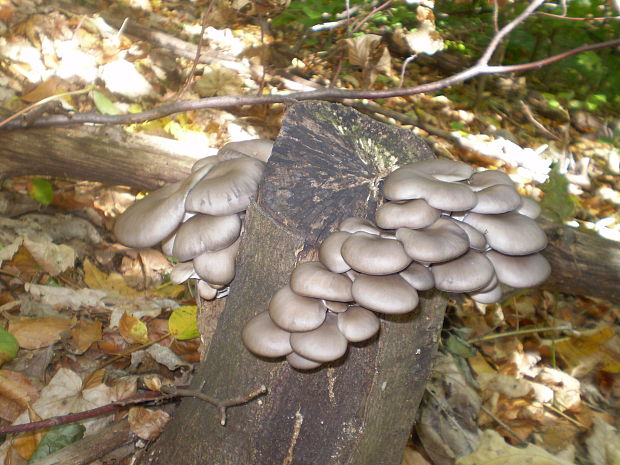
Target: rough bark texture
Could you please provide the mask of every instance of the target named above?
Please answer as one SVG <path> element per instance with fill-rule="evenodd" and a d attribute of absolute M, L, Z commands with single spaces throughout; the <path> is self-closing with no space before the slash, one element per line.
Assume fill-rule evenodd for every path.
<path fill-rule="evenodd" d="M 127 133 L 120 128 L 84 128 L 75 129 L 29 129 L 0 132 L 0 180 L 10 176 L 25 175 L 43 175 L 97 181 L 110 184 L 117 184 L 148 189 L 154 189 L 187 176 L 195 159 L 201 156 L 194 150 L 190 151 L 182 143 L 160 137 Z"/>
<path fill-rule="evenodd" d="M 371 216 L 376 207 L 381 178 L 398 165 L 415 158 L 430 158 L 431 151 L 410 132 L 383 125 L 342 106 L 324 103 L 301 103 L 289 110 L 260 189 L 257 203 L 249 209 L 240 255 L 239 270 L 205 362 L 196 377 L 196 385 L 205 382 L 203 390 L 219 398 L 235 397 L 265 384 L 270 392 L 259 401 L 231 409 L 227 427 L 220 427 L 216 410 L 201 402 L 184 401 L 170 425 L 142 463 L 159 464 L 175 463 L 182 456 L 184 465 L 357 464 L 398 464 L 422 394 L 441 327 L 446 300 L 439 294 L 429 294 L 414 313 L 384 320 L 380 336 L 367 343 L 351 347 L 345 360 L 315 372 L 301 373 L 278 361 L 260 360 L 245 350 L 240 339 L 241 328 L 252 316 L 264 310 L 271 295 L 287 282 L 291 270 L 299 260 L 313 259 L 316 245 L 347 215 Z"/>

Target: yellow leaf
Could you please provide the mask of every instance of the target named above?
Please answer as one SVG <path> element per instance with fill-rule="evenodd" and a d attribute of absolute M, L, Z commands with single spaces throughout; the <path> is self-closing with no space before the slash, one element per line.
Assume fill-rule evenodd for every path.
<path fill-rule="evenodd" d="M 127 285 L 122 275 L 115 273 L 107 274 L 101 271 L 87 259 L 84 261 L 84 270 L 85 276 L 84 280 L 87 286 L 92 289 L 103 289 L 122 296 L 134 296 L 139 294 L 139 292 Z"/>
<path fill-rule="evenodd" d="M 146 324 L 135 317 L 131 316 L 126 313 L 124 313 L 119 322 L 119 332 L 124 339 L 130 343 L 136 343 L 143 344 L 148 342 L 148 330 Z"/>
<path fill-rule="evenodd" d="M 197 306 L 183 306 L 174 310 L 169 319 L 168 324 L 170 332 L 176 339 L 181 340 L 193 339 L 200 336 L 197 326 Z"/>
<path fill-rule="evenodd" d="M 582 333 L 582 335 L 568 338 L 555 343 L 555 348 L 558 353 L 567 364 L 570 372 L 574 368 L 578 367 L 592 369 L 597 366 L 602 370 L 611 373 L 620 373 L 620 355 L 611 348 L 619 345 L 610 343 L 617 337 L 613 329 L 608 327 Z"/>

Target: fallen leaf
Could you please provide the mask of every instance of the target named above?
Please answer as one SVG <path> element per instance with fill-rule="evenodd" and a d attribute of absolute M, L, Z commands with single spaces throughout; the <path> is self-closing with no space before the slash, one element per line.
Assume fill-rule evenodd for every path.
<path fill-rule="evenodd" d="M 79 440 L 84 436 L 85 428 L 83 425 L 75 423 L 71 423 L 69 424 L 61 425 L 51 428 L 44 436 L 31 456 L 30 461 L 40 460 L 61 449 Z"/>
<path fill-rule="evenodd" d="M 69 308 L 77 311 L 81 306 L 90 307 L 100 307 L 104 306 L 102 299 L 107 296 L 106 291 L 95 289 L 78 289 L 78 290 L 62 287 L 42 285 L 26 283 L 24 287 L 27 292 L 34 296 L 37 300 L 57 308 Z"/>
<path fill-rule="evenodd" d="M 152 440 L 158 437 L 161 433 L 166 423 L 170 420 L 170 416 L 162 410 L 156 409 L 155 410 L 142 407 L 134 407 L 129 410 L 128 420 L 130 425 L 130 430 L 139 437 L 144 440 Z"/>
<path fill-rule="evenodd" d="M 93 321 L 79 320 L 75 327 L 71 331 L 72 339 L 77 350 L 81 353 L 85 352 L 93 343 L 102 340 L 102 323 L 97 320 Z"/>
<path fill-rule="evenodd" d="M 136 290 L 127 285 L 122 275 L 115 273 L 107 274 L 99 270 L 90 260 L 86 259 L 84 262 L 84 272 L 85 274 L 84 281 L 89 288 L 94 289 L 102 289 L 120 296 L 134 296 L 140 294 Z"/>
<path fill-rule="evenodd" d="M 616 465 L 620 463 L 620 432 L 611 425 L 604 421 L 602 417 L 598 416 L 594 420 L 594 427 L 591 434 L 586 440 L 586 444 L 589 458 L 593 465 Z"/>
<path fill-rule="evenodd" d="M 174 310 L 170 316 L 168 322 L 169 331 L 177 340 L 186 340 L 196 338 L 200 336 L 200 333 L 198 332 L 196 315 L 197 315 L 197 306 L 183 306 Z"/>
<path fill-rule="evenodd" d="M 540 447 L 530 444 L 525 448 L 519 448 L 508 445 L 500 435 L 496 431 L 490 430 L 486 430 L 483 434 L 481 441 L 475 452 L 467 456 L 458 458 L 455 465 L 573 465 L 572 463 L 553 456 Z"/>
<path fill-rule="evenodd" d="M 0 325 L 0 367 L 5 363 L 15 358 L 19 349 L 19 345 L 17 340 L 11 333 L 7 331 Z"/>
<path fill-rule="evenodd" d="M 70 329 L 74 325 L 74 320 L 70 319 L 54 318 L 51 317 L 47 318 L 38 318 L 34 319 L 28 318 L 19 318 L 10 320 L 9 325 L 9 332 L 15 336 L 21 348 L 30 349 L 36 349 L 51 345 L 60 340 L 64 332 Z"/>
<path fill-rule="evenodd" d="M 135 317 L 124 313 L 119 323 L 119 331 L 122 336 L 127 342 L 132 343 L 145 344 L 148 340 L 148 330 L 146 324 Z"/>
<path fill-rule="evenodd" d="M 620 373 L 620 355 L 608 346 L 613 345 L 608 343 L 613 339 L 618 339 L 618 337 L 613 329 L 609 327 L 604 328 L 591 331 L 584 331 L 581 335 L 564 339 L 560 341 L 556 341 L 554 345 L 557 352 L 567 364 L 567 371 L 574 373 L 576 368 L 580 376 L 582 376 L 597 368 L 610 373 Z"/>
<path fill-rule="evenodd" d="M 55 276 L 74 266 L 76 258 L 76 253 L 74 249 L 64 244 L 57 245 L 50 241 L 34 241 L 26 236 L 23 243 L 37 263 L 50 275 Z"/>

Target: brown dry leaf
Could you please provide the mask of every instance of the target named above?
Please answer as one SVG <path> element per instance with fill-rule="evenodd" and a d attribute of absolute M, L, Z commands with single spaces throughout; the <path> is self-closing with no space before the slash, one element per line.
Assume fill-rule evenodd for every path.
<path fill-rule="evenodd" d="M 618 342 L 619 336 L 615 334 L 614 330 L 609 327 L 605 328 L 582 332 L 582 335 L 565 339 L 555 343 L 555 348 L 557 352 L 568 365 L 567 370 L 574 373 L 576 369 L 580 376 L 584 375 L 593 369 L 599 368 L 610 373 L 620 373 L 620 354 L 613 350 L 613 346 L 618 346 Z"/>
<path fill-rule="evenodd" d="M 24 245 L 28 250 L 34 259 L 41 267 L 46 272 L 53 276 L 56 276 L 69 268 L 73 267 L 76 259 L 76 253 L 74 249 L 66 245 L 62 244 L 58 245 L 46 240 L 34 241 L 27 237 L 24 240 Z"/>
<path fill-rule="evenodd" d="M 604 421 L 603 417 L 597 416 L 594 420 L 594 427 L 591 434 L 586 440 L 589 459 L 593 465 L 616 465 L 620 463 L 620 432 L 611 425 Z"/>
<path fill-rule="evenodd" d="M 17 340 L 21 348 L 30 349 L 36 349 L 49 346 L 60 340 L 64 332 L 70 329 L 75 323 L 74 319 L 67 319 L 48 317 L 46 318 L 38 318 L 34 319 L 28 318 L 18 318 L 14 319 L 9 322 L 9 331 Z"/>
<path fill-rule="evenodd" d="M 144 344 L 148 342 L 148 330 L 146 324 L 135 317 L 124 313 L 120 319 L 118 328 L 121 335 L 127 342 L 132 343 Z"/>
<path fill-rule="evenodd" d="M 142 407 L 134 407 L 130 409 L 128 419 L 130 426 L 130 430 L 139 437 L 144 440 L 152 440 L 158 437 L 162 432 L 164 427 L 171 417 L 165 412 L 161 410 L 153 410 Z"/>
<path fill-rule="evenodd" d="M 102 340 L 102 324 L 99 320 L 92 321 L 80 320 L 77 324 L 71 331 L 72 339 L 77 350 L 81 353 L 85 352 L 93 343 Z"/>
<path fill-rule="evenodd" d="M 34 296 L 36 300 L 56 308 L 69 308 L 77 311 L 81 306 L 94 307 L 104 306 L 102 299 L 107 296 L 107 292 L 99 289 L 75 289 L 63 287 L 26 283 L 24 287 L 27 292 Z"/>
<path fill-rule="evenodd" d="M 112 393 L 113 397 L 117 400 L 122 400 L 136 395 L 137 391 L 137 386 L 136 377 L 131 379 L 122 379 L 115 383 L 112 389 Z"/>
<path fill-rule="evenodd" d="M 140 293 L 127 285 L 122 275 L 115 273 L 107 274 L 99 270 L 90 260 L 86 259 L 84 263 L 84 272 L 85 274 L 84 281 L 90 289 L 103 289 L 115 294 L 122 296 L 135 296 Z"/>
<path fill-rule="evenodd" d="M 387 75 L 391 75 L 391 57 L 385 44 L 382 43 L 382 37 L 374 34 L 366 34 L 360 36 L 343 40 L 348 54 L 348 59 L 351 64 L 362 68 L 365 84 L 367 86 L 371 86 L 374 82 L 378 73 L 382 73 Z"/>
<path fill-rule="evenodd" d="M 553 456 L 541 448 L 531 444 L 524 448 L 519 448 L 508 445 L 500 435 L 496 431 L 490 430 L 485 430 L 478 448 L 473 454 L 457 459 L 456 465 L 572 465 L 572 463 Z"/>
<path fill-rule="evenodd" d="M 25 460 L 29 460 L 43 438 L 48 431 L 47 429 L 33 431 L 27 432 L 21 435 L 14 440 L 11 445 L 14 450 Z M 39 421 L 42 419 L 32 408 L 28 408 L 29 417 L 28 421 L 32 422 Z"/>
<path fill-rule="evenodd" d="M 40 84 L 34 89 L 22 97 L 22 100 L 28 103 L 32 103 L 37 102 L 43 99 L 54 95 L 58 89 L 59 85 L 62 81 L 56 76 L 52 76 L 45 81 Z"/>
<path fill-rule="evenodd" d="M 105 378 L 105 369 L 101 368 L 91 373 L 83 379 L 82 384 L 82 389 L 88 389 L 99 385 L 103 383 Z"/>
<path fill-rule="evenodd" d="M 214 65 L 204 72 L 202 77 L 195 82 L 194 86 L 197 93 L 202 97 L 206 97 L 230 95 L 239 95 L 243 93 L 243 82 L 236 72 Z"/>
<path fill-rule="evenodd" d="M 39 393 L 36 387 L 26 377 L 19 373 L 7 370 L 0 370 L 0 395 L 14 401 L 22 407 L 25 407 L 39 398 Z"/>

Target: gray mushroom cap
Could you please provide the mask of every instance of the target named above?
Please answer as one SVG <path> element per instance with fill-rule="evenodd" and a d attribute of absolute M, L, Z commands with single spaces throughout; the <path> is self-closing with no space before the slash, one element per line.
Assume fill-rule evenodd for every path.
<path fill-rule="evenodd" d="M 230 155 L 230 152 L 235 152 L 240 153 L 246 156 L 251 157 L 266 163 L 270 157 L 274 143 L 273 141 L 265 139 L 252 139 L 250 140 L 231 142 L 224 145 L 218 153 L 218 158 L 222 161 L 229 159 Z M 234 156 L 230 158 L 237 158 L 237 156 Z"/>
<path fill-rule="evenodd" d="M 210 166 L 214 167 L 220 161 L 216 155 L 206 157 L 198 160 L 195 162 L 191 169 L 192 172 L 198 171 L 200 169 L 206 166 Z"/>
<path fill-rule="evenodd" d="M 419 199 L 424 199 L 431 207 L 445 211 L 463 211 L 468 210 L 475 206 L 477 201 L 476 195 L 467 184 L 452 182 L 468 179 L 474 171 L 469 165 L 449 160 L 425 160 L 404 166 L 389 174 L 385 179 L 383 191 L 385 198 L 396 201 Z"/>
<path fill-rule="evenodd" d="M 470 245 L 468 237 L 464 230 L 451 220 L 446 218 L 441 218 L 432 225 L 427 228 L 419 230 L 413 230 L 405 228 L 401 228 L 396 231 L 396 238 L 402 243 L 407 254 L 413 259 L 420 262 L 435 263 L 450 260 L 464 254 L 468 250 Z"/>
<path fill-rule="evenodd" d="M 190 260 L 205 252 L 214 252 L 228 247 L 234 243 L 240 235 L 241 229 L 241 220 L 237 214 L 223 216 L 201 215 L 197 215 L 191 218 L 180 226 L 176 233 L 172 250 L 172 255 L 180 261 Z"/>
<path fill-rule="evenodd" d="M 528 217 L 515 212 L 510 212 L 506 213 L 493 215 L 484 215 L 476 213 L 468 213 L 463 221 L 485 234 L 489 246 L 495 250 L 508 255 L 528 255 L 542 250 L 547 244 L 547 238 L 545 233 L 535 221 Z"/>
<path fill-rule="evenodd" d="M 440 290 L 448 292 L 455 292 L 459 293 L 476 291 L 489 283 L 493 277 L 494 273 L 493 264 L 481 253 L 470 249 L 466 254 L 451 261 L 431 265 L 431 270 L 435 280 L 435 287 Z"/>
<path fill-rule="evenodd" d="M 293 352 L 286 356 L 286 359 L 290 366 L 298 370 L 311 370 L 319 367 L 322 363 L 310 360 L 294 352 Z"/>
<path fill-rule="evenodd" d="M 185 208 L 189 211 L 213 215 L 229 215 L 245 210 L 256 193 L 263 174 L 264 162 L 248 157 L 241 157 L 220 162 L 192 189 L 185 202 Z"/>
<path fill-rule="evenodd" d="M 352 282 L 347 276 L 331 272 L 323 265 L 319 262 L 306 262 L 297 265 L 290 277 L 290 287 L 296 293 L 303 296 L 342 302 L 348 302 L 353 300 L 351 292 Z"/>
<path fill-rule="evenodd" d="M 335 273 L 343 273 L 349 270 L 351 268 L 342 257 L 341 252 L 342 245 L 351 235 L 350 233 L 342 231 L 336 231 L 328 236 L 322 243 L 319 249 L 319 260 L 326 268 Z"/>
<path fill-rule="evenodd" d="M 501 301 L 503 294 L 501 287 L 497 282 L 496 285 L 489 289 L 485 291 L 480 291 L 474 292 L 469 294 L 472 299 L 477 302 L 485 304 L 492 304 Z"/>
<path fill-rule="evenodd" d="M 206 281 L 199 279 L 196 283 L 196 291 L 201 298 L 205 300 L 212 300 L 216 298 L 218 290 L 215 288 L 210 286 Z"/>
<path fill-rule="evenodd" d="M 366 275 L 360 274 L 353 283 L 353 295 L 354 299 L 359 305 L 376 312 L 388 314 L 398 314 L 407 313 L 413 310 L 417 305 L 419 300 L 417 292 L 407 281 L 397 274 L 392 275 L 376 276 Z"/>
<path fill-rule="evenodd" d="M 324 322 L 319 328 L 308 332 L 291 333 L 290 342 L 291 346 L 295 352 L 305 358 L 318 362 L 328 362 L 336 360 L 342 357 L 346 352 L 348 344 L 347 340 L 339 330 L 337 324 L 337 317 L 328 313 Z"/>
<path fill-rule="evenodd" d="M 339 231 L 351 233 L 360 232 L 364 232 L 372 234 L 379 235 L 380 231 L 376 227 L 371 221 L 358 217 L 348 217 L 340 222 L 338 227 Z"/>
<path fill-rule="evenodd" d="M 338 328 L 348 341 L 353 342 L 359 342 L 364 341 L 372 337 L 379 331 L 380 325 L 380 319 L 371 311 L 359 306 L 350 306 L 346 312 L 338 314 L 338 321 L 337 319 Z"/>
<path fill-rule="evenodd" d="M 384 229 L 397 229 L 403 227 L 414 229 L 424 228 L 434 223 L 441 215 L 440 211 L 432 207 L 423 199 L 418 199 L 401 202 L 386 202 L 377 209 L 375 215 L 375 220 L 378 226 Z"/>
<path fill-rule="evenodd" d="M 202 168 L 193 173 L 185 180 L 165 187 L 156 191 L 132 204 L 129 208 L 116 219 L 114 230 L 115 235 L 120 242 L 129 247 L 140 248 L 152 247 L 165 239 L 175 231 L 183 219 L 185 212 L 184 204 L 189 193 L 201 179 L 209 173 L 213 166 L 209 165 Z"/>
<path fill-rule="evenodd" d="M 432 289 L 435 285 L 433 275 L 430 269 L 419 263 L 414 262 L 404 270 L 399 273 L 402 278 L 418 291 L 423 291 Z"/>
<path fill-rule="evenodd" d="M 521 256 L 513 256 L 505 255 L 495 251 L 491 251 L 485 254 L 493 265 L 499 281 L 509 286 L 516 288 L 525 288 L 537 286 L 543 283 L 549 276 L 551 272 L 551 268 L 549 262 L 540 254 L 536 254 Z"/>
<path fill-rule="evenodd" d="M 497 185 L 506 185 L 514 188 L 515 185 L 510 176 L 502 171 L 496 170 L 483 170 L 475 173 L 469 178 L 468 183 L 475 192 Z"/>
<path fill-rule="evenodd" d="M 172 269 L 170 275 L 170 281 L 175 284 L 179 284 L 184 282 L 190 279 L 194 279 L 199 277 L 195 271 L 191 261 L 187 262 L 177 263 Z"/>
<path fill-rule="evenodd" d="M 541 208 L 539 204 L 535 200 L 528 197 L 522 196 L 521 200 L 522 200 L 521 206 L 516 210 L 518 213 L 528 217 L 532 219 L 535 219 L 539 217 L 541 213 Z"/>
<path fill-rule="evenodd" d="M 346 311 L 350 305 L 350 304 L 343 302 L 333 301 L 322 299 L 321 298 L 321 302 L 324 307 L 330 311 L 334 313 L 341 313 Z"/>
<path fill-rule="evenodd" d="M 320 300 L 298 295 L 291 290 L 289 286 L 285 286 L 277 291 L 272 297 L 268 305 L 268 309 L 271 319 L 277 326 L 290 332 L 302 332 L 314 330 L 322 324 L 326 316 L 326 309 Z"/>
<path fill-rule="evenodd" d="M 284 356 L 290 354 L 293 350 L 290 343 L 290 333 L 278 327 L 271 319 L 268 312 L 262 312 L 247 322 L 242 331 L 242 340 L 247 349 L 253 353 L 260 356 L 272 358 Z"/>
<path fill-rule="evenodd" d="M 448 218 L 461 228 L 467 234 L 469 241 L 470 247 L 476 250 L 485 251 L 488 245 L 486 238 L 484 234 L 472 226 L 459 220 L 452 217 L 445 217 L 443 218 Z"/>
<path fill-rule="evenodd" d="M 204 252 L 193 259 L 193 265 L 196 272 L 201 278 L 209 283 L 213 286 L 226 286 L 234 279 L 235 273 L 235 262 L 239 248 L 240 242 L 240 237 L 233 244 L 223 249 L 213 252 Z"/>
<path fill-rule="evenodd" d="M 492 185 L 476 192 L 477 199 L 477 203 L 470 211 L 475 213 L 488 214 L 499 214 L 509 212 L 518 209 L 521 205 L 521 197 L 514 187 L 503 184 Z"/>
<path fill-rule="evenodd" d="M 412 260 L 405 251 L 402 244 L 398 241 L 363 232 L 356 232 L 346 239 L 342 245 L 341 252 L 343 258 L 348 265 L 354 270 L 362 273 L 376 275 L 382 275 L 395 273 L 401 271 L 409 265 Z"/>

